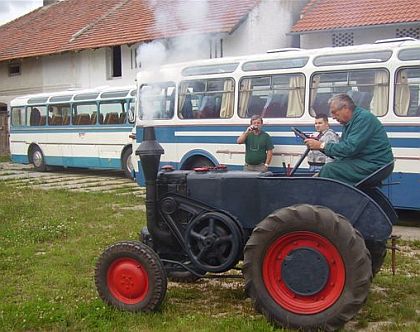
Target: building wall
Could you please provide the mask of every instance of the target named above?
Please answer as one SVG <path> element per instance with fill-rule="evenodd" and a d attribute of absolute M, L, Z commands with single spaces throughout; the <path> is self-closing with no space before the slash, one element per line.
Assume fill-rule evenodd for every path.
<path fill-rule="evenodd" d="M 369 43 L 373 43 L 378 40 L 395 38 L 402 35 L 420 38 L 420 36 L 415 33 L 420 33 L 420 24 L 402 24 L 400 25 L 376 27 L 365 27 L 362 29 L 358 29 L 335 31 L 309 33 L 301 35 L 301 47 L 308 49 L 323 47 L 329 47 L 333 46 L 333 34 L 342 33 L 353 34 L 353 44 L 356 45 Z M 398 28 L 400 35 L 396 32 Z"/>
<path fill-rule="evenodd" d="M 56 91 L 74 88 L 88 88 L 100 86 L 113 86 L 134 84 L 137 68 L 131 69 L 131 51 L 129 47 L 123 45 L 122 50 L 122 77 L 116 78 L 112 78 L 108 77 L 106 48 L 95 50 L 87 50 L 79 52 L 70 52 L 63 54 L 24 59 L 21 62 L 21 75 L 8 77 L 8 62 L 0 62 L 0 102 L 8 104 L 15 96 L 44 92 Z"/>
<path fill-rule="evenodd" d="M 308 0 L 287 0 L 279 1 L 265 0 L 250 13 L 246 21 L 240 25 L 238 29 L 224 39 L 224 45 L 223 50 L 224 56 L 263 53 L 270 49 L 285 48 L 297 46 L 293 39 L 294 37 L 288 34 L 293 24 L 297 21 L 300 12 Z"/>

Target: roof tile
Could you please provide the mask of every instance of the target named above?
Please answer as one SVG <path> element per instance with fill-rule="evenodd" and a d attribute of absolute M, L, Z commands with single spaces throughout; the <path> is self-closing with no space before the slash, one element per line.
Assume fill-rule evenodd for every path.
<path fill-rule="evenodd" d="M 361 1 L 341 0 L 311 0 L 305 7 L 302 12 L 301 18 L 292 28 L 292 32 L 305 32 L 360 27 L 364 26 L 379 25 L 412 22 L 420 22 L 420 1 L 416 0 L 365 0 Z"/>
<path fill-rule="evenodd" d="M 197 0 L 65 0 L 38 9 L 0 27 L 0 61 L 72 51 L 116 45 L 121 45 L 179 36 L 185 34 L 210 33 L 231 33 L 248 14 L 261 0 L 207 0 L 207 13 L 203 16 L 198 15 Z M 186 8 L 192 10 L 187 20 L 182 20 L 186 13 L 179 8 Z M 158 22 L 162 23 L 159 27 Z"/>

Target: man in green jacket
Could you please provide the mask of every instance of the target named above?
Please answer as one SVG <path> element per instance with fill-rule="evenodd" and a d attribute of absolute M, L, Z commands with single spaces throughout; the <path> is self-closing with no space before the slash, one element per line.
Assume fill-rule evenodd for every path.
<path fill-rule="evenodd" d="M 333 118 L 343 125 L 343 129 L 340 141 L 337 143 L 322 143 L 313 139 L 306 139 L 305 142 L 311 150 L 319 150 L 325 153 L 326 155 L 335 159 L 334 161 L 323 166 L 319 174 L 320 177 L 331 178 L 353 185 L 365 178 L 380 168 L 393 160 L 393 156 L 391 146 L 384 128 L 380 121 L 372 114 L 368 111 L 355 106 L 353 100 L 346 94 L 339 94 L 332 97 L 329 101 L 330 111 Z"/>

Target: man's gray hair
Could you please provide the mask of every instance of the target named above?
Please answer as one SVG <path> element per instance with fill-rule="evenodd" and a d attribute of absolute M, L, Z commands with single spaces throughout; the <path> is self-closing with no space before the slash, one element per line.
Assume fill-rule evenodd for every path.
<path fill-rule="evenodd" d="M 253 121 L 259 119 L 261 120 L 261 123 L 263 123 L 263 119 L 261 115 L 255 114 L 251 117 L 250 121 L 251 125 Z"/>
<path fill-rule="evenodd" d="M 355 106 L 354 102 L 350 96 L 344 93 L 340 93 L 342 94 L 337 94 L 332 97 L 328 100 L 328 105 L 331 105 L 333 102 L 338 110 L 345 108 L 343 107 L 345 107 L 349 108 L 352 112 L 356 108 L 356 104 Z"/>

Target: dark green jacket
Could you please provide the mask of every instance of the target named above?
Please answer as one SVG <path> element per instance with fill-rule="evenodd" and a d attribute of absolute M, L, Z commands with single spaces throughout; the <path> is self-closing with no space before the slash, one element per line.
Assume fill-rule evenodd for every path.
<path fill-rule="evenodd" d="M 385 130 L 383 126 L 376 116 L 367 111 L 360 108 L 356 108 L 350 121 L 343 126 L 342 136 L 338 143 L 327 143 L 324 149 L 325 155 L 336 158 L 333 162 L 325 165 L 320 172 L 320 176 L 339 180 L 350 184 L 354 184 L 360 181 L 381 167 L 393 160 L 393 156 L 391 146 Z"/>

